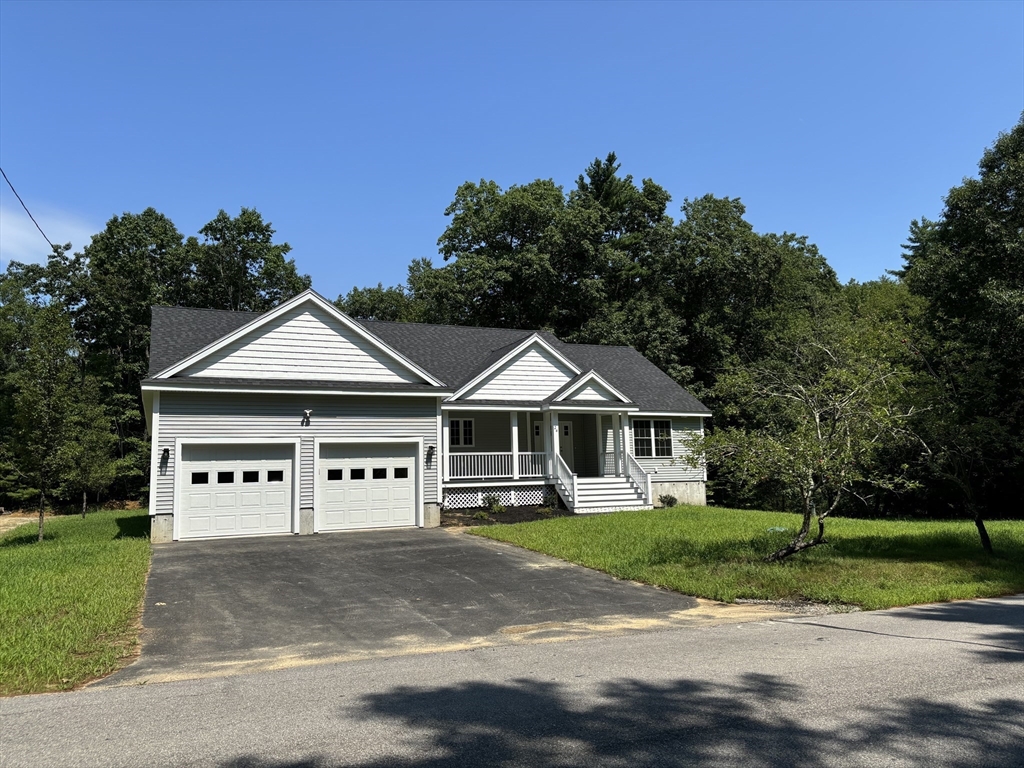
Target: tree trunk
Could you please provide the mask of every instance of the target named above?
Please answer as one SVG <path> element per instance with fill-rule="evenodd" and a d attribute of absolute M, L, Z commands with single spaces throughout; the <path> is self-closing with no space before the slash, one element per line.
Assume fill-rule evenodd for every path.
<path fill-rule="evenodd" d="M 980 537 L 982 545 L 986 552 L 990 554 L 994 554 L 994 550 L 983 520 L 979 512 L 975 512 L 974 521 Z"/>
<path fill-rule="evenodd" d="M 82 518 L 85 519 L 86 515 L 86 505 L 87 503 L 86 492 L 87 491 L 83 490 L 82 495 Z"/>
<path fill-rule="evenodd" d="M 44 492 L 41 491 L 40 495 L 39 506 L 38 535 L 37 541 L 42 543 L 44 536 L 44 511 L 45 497 Z"/>

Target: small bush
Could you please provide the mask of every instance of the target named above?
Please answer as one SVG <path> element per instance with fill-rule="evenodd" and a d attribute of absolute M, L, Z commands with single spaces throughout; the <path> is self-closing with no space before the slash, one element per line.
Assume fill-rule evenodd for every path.
<path fill-rule="evenodd" d="M 495 493 L 490 493 L 483 496 L 483 505 L 491 514 L 499 514 L 506 511 L 506 507 L 501 504 L 499 495 Z"/>
<path fill-rule="evenodd" d="M 677 499 L 675 496 L 668 494 L 664 494 L 658 496 L 659 503 L 664 507 L 674 507 L 678 504 Z"/>
<path fill-rule="evenodd" d="M 488 520 L 490 515 L 485 511 L 482 510 L 475 513 L 472 517 L 477 520 Z"/>

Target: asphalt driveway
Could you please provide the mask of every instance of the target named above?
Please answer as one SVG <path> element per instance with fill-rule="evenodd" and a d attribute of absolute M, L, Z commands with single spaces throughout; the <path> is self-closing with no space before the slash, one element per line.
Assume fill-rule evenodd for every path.
<path fill-rule="evenodd" d="M 151 682 L 231 674 L 309 664 L 527 642 L 537 642 L 677 625 L 701 614 L 701 605 L 693 598 L 624 581 L 555 559 L 466 534 L 437 529 L 374 531 L 304 536 L 185 542 L 155 546 L 145 600 L 141 658 L 103 684 Z"/>

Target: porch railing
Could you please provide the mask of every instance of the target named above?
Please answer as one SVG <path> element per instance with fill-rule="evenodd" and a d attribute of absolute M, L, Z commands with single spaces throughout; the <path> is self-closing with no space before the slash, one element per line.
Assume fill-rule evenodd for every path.
<path fill-rule="evenodd" d="M 501 478 L 513 476 L 512 453 L 498 453 L 453 453 L 449 455 L 449 478 Z"/>
<path fill-rule="evenodd" d="M 567 507 L 572 511 L 575 506 L 575 501 L 578 497 L 577 484 L 577 475 L 571 471 L 560 454 L 555 456 L 555 467 L 556 477 L 558 481 L 558 489 L 562 495 Z"/>
<path fill-rule="evenodd" d="M 519 474 L 521 478 L 540 477 L 546 475 L 546 454 L 543 452 L 528 452 L 519 454 Z"/>
<path fill-rule="evenodd" d="M 632 455 L 626 453 L 625 460 L 626 475 L 637 485 L 644 497 L 644 504 L 652 504 L 652 483 L 650 474 L 643 469 Z"/>

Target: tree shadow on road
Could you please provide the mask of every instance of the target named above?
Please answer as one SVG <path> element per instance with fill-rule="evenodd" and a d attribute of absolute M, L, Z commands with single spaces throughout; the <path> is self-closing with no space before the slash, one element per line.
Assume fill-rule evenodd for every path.
<path fill-rule="evenodd" d="M 313 754 L 296 761 L 277 762 L 244 755 L 223 764 L 227 768 L 323 768 L 346 765 L 395 766 L 402 768 L 440 768 L 444 766 L 735 766 L 739 768 L 813 768 L 830 765 L 869 765 L 894 759 L 907 764 L 956 768 L 1020 764 L 1020 744 L 1024 742 L 1024 701 L 992 701 L 981 710 L 922 700 L 889 702 L 859 713 L 855 722 L 835 722 L 834 727 L 815 729 L 803 724 L 802 713 L 821 703 L 804 702 L 802 689 L 773 676 L 748 674 L 732 685 L 683 679 L 665 685 L 626 679 L 602 685 L 597 704 L 583 704 L 574 686 L 533 680 L 513 680 L 502 684 L 471 682 L 436 688 L 401 687 L 366 697 L 343 712 L 345 717 L 394 724 L 393 739 L 375 745 L 376 759 L 366 762 L 337 761 Z"/>
<path fill-rule="evenodd" d="M 990 648 L 978 647 L 977 651 L 986 661 L 1024 663 L 1024 602 L 1018 597 L 999 600 L 953 602 L 948 604 L 913 607 L 893 611 L 893 616 L 910 618 L 924 622 L 947 622 L 972 624 L 987 627 L 978 636 L 978 642 L 992 644 Z M 1024 765 L 1024 757 L 1019 763 Z"/>

